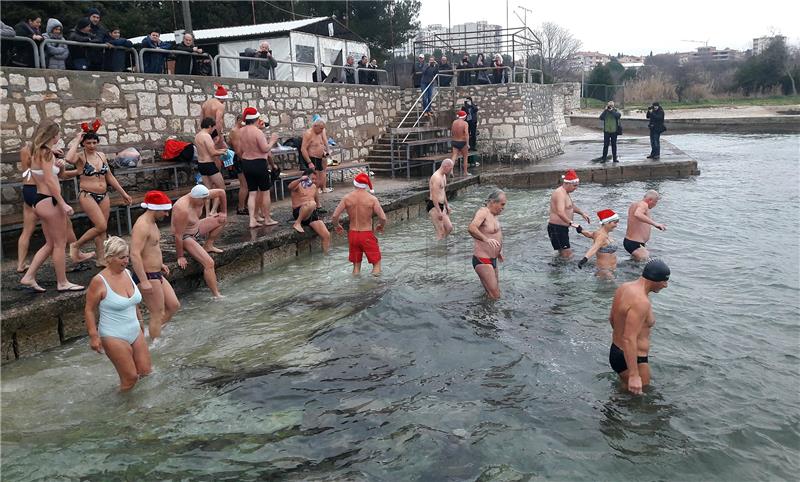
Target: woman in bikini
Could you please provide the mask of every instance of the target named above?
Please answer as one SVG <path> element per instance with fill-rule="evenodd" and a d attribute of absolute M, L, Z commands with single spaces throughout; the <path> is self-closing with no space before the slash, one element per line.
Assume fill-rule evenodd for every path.
<path fill-rule="evenodd" d="M 67 162 L 74 164 L 81 178 L 79 188 L 79 202 L 81 207 L 93 224 L 76 242 L 70 244 L 70 255 L 74 262 L 81 258 L 80 248 L 86 243 L 94 239 L 96 250 L 96 265 L 105 266 L 105 257 L 103 253 L 103 244 L 106 237 L 107 226 L 110 213 L 110 199 L 108 195 L 108 186 L 113 187 L 123 198 L 126 204 L 131 204 L 132 199 L 119 184 L 110 169 L 105 154 L 98 150 L 99 137 L 96 132 L 100 125 L 100 121 L 96 120 L 91 127 L 84 123 L 72 143 L 66 155 Z M 82 152 L 78 153 L 79 145 L 84 148 Z"/>
<path fill-rule="evenodd" d="M 105 353 L 116 369 L 120 379 L 120 391 L 126 391 L 132 389 L 140 378 L 151 373 L 151 358 L 137 314 L 137 307 L 143 298 L 127 269 L 129 258 L 129 249 L 127 243 L 121 238 L 112 235 L 105 243 L 106 268 L 93 277 L 87 290 L 85 310 L 85 321 L 90 340 L 90 348 L 99 353 Z"/>
<path fill-rule="evenodd" d="M 616 251 L 618 247 L 613 241 L 610 236 L 610 232 L 614 230 L 619 224 L 619 217 L 613 210 L 608 209 L 597 212 L 601 224 L 600 230 L 592 231 L 583 230 L 580 226 L 575 227 L 579 233 L 588 238 L 593 239 L 593 244 L 578 264 L 578 268 L 582 268 L 592 256 L 597 256 L 596 265 L 596 275 L 601 278 L 606 279 L 613 279 L 617 261 Z"/>
<path fill-rule="evenodd" d="M 37 190 L 35 181 L 30 171 L 32 146 L 29 142 L 20 151 L 20 167 L 23 179 L 23 227 L 18 240 L 18 250 L 17 273 L 23 273 L 30 267 L 26 262 L 31 238 L 39 219 L 34 210 Z M 65 164 L 63 158 L 63 152 L 59 147 L 52 150 L 56 156 L 55 165 L 60 168 L 59 178 L 70 178 L 69 174 L 64 171 Z M 71 244 L 77 240 L 72 225 L 71 220 L 67 217 L 67 242 Z M 94 256 L 93 253 L 81 253 L 80 261 L 84 261 Z M 37 128 L 37 130 L 46 124 L 42 123 Z"/>
<path fill-rule="evenodd" d="M 47 258 L 52 256 L 52 262 L 55 271 L 58 291 L 80 291 L 85 287 L 69 282 L 66 277 L 65 252 L 67 232 L 65 228 L 68 217 L 73 214 L 73 208 L 62 199 L 58 176 L 61 170 L 55 164 L 54 145 L 58 142 L 60 135 L 60 125 L 46 118 L 36 131 L 32 141 L 30 165 L 30 173 L 36 185 L 36 193 L 33 207 L 35 214 L 41 221 L 46 242 L 44 246 L 37 251 L 27 271 L 20 281 L 23 287 L 38 293 L 46 291 L 35 281 L 38 270 Z"/>

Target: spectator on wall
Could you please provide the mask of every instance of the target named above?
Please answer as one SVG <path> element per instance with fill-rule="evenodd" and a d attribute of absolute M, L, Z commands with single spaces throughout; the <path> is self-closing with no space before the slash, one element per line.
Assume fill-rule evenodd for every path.
<path fill-rule="evenodd" d="M 379 85 L 378 73 L 377 71 L 378 67 L 377 60 L 373 58 L 369 63 L 367 68 L 371 70 L 376 70 L 373 72 L 369 72 L 368 79 L 368 84 L 373 85 Z"/>
<path fill-rule="evenodd" d="M 419 54 L 417 60 L 412 69 L 412 82 L 414 88 L 420 88 L 422 72 L 425 68 L 424 59 L 424 54 Z"/>
<path fill-rule="evenodd" d="M 47 43 L 45 46 L 45 60 L 47 69 L 66 69 L 66 62 L 69 56 L 69 48 L 67 44 L 59 43 Z M 63 40 L 63 26 L 60 21 L 54 18 L 51 18 L 47 20 L 46 33 L 42 36 L 44 39 Z"/>
<path fill-rule="evenodd" d="M 106 67 L 104 70 L 115 72 L 120 72 L 125 71 L 128 66 L 128 60 L 129 52 L 121 49 L 111 49 L 106 58 Z M 109 38 L 108 43 L 115 46 L 132 48 L 133 46 L 131 41 L 121 36 L 121 29 L 118 27 L 113 27 L 109 34 Z"/>
<path fill-rule="evenodd" d="M 13 27 L 10 26 L 1 21 L 0 22 L 0 36 L 7 38 L 16 36 L 16 33 Z"/>
<path fill-rule="evenodd" d="M 472 151 L 476 150 L 477 127 L 478 119 L 478 107 L 474 103 L 472 97 L 467 96 L 461 109 L 467 114 L 466 119 L 465 119 L 468 125 L 469 141 L 469 150 Z"/>
<path fill-rule="evenodd" d="M 469 56 L 465 53 L 462 58 L 461 62 L 457 68 L 459 70 L 463 69 L 463 71 L 458 73 L 458 85 L 461 86 L 472 85 L 472 71 L 468 70 L 472 68 L 472 65 L 469 60 Z"/>
<path fill-rule="evenodd" d="M 177 55 L 175 63 L 175 75 L 190 75 L 195 73 L 195 67 L 200 59 L 200 57 L 189 55 Z M 180 51 L 188 53 L 193 53 L 202 54 L 203 50 L 195 45 L 194 35 L 190 33 L 184 33 L 182 42 L 172 46 L 172 50 Z"/>
<path fill-rule="evenodd" d="M 143 56 L 144 64 L 142 67 L 144 73 L 158 73 L 160 74 L 165 72 L 165 65 L 167 54 L 165 54 L 154 52 L 145 52 Z M 149 35 L 142 40 L 142 47 L 147 48 L 169 50 L 173 44 L 172 42 L 163 42 L 160 38 L 160 32 L 157 30 L 153 30 Z"/>
<path fill-rule="evenodd" d="M 493 83 L 497 84 L 504 83 L 508 83 L 508 71 L 503 64 L 503 60 L 502 55 L 496 54 L 494 58 L 493 67 L 494 67 L 493 78 Z"/>
<path fill-rule="evenodd" d="M 351 84 L 356 84 L 355 77 L 355 67 L 356 67 L 353 56 L 348 56 L 346 61 L 346 65 L 344 69 L 344 78 L 346 83 Z"/>
<path fill-rule="evenodd" d="M 89 8 L 86 13 L 90 23 L 91 32 L 95 42 L 102 43 L 107 43 L 110 39 L 108 30 L 100 23 L 101 19 L 100 11 L 96 8 Z M 106 49 L 91 48 L 88 50 L 89 66 L 89 70 L 94 70 L 98 71 L 103 69 L 105 61 Z"/>
<path fill-rule="evenodd" d="M 435 76 L 438 74 L 438 66 L 433 54 L 429 58 L 428 65 L 426 65 L 422 73 L 421 82 L 421 88 L 425 89 L 422 100 L 424 108 L 424 115 L 432 116 L 432 102 L 435 88 L 434 81 Z"/>
<path fill-rule="evenodd" d="M 441 61 L 439 65 L 440 81 L 440 86 L 444 87 L 448 87 L 451 85 L 452 79 L 454 73 L 453 68 L 446 56 L 441 56 Z"/>
<path fill-rule="evenodd" d="M 40 32 L 41 22 L 42 24 L 41 16 L 35 12 L 31 12 L 27 14 L 25 19 L 20 21 L 14 28 L 16 36 L 26 37 L 31 39 L 38 43 L 43 39 Z M 11 66 L 33 68 L 35 65 L 33 48 L 28 44 L 20 44 L 14 46 L 14 52 L 11 62 Z"/>
<path fill-rule="evenodd" d="M 275 80 L 275 69 L 278 65 L 277 61 L 274 57 L 268 41 L 261 41 L 257 52 L 250 49 L 249 50 L 254 58 L 263 59 L 259 61 L 250 61 L 248 76 L 251 79 Z"/>
<path fill-rule="evenodd" d="M 486 66 L 483 53 L 478 54 L 475 65 L 475 68 L 481 68 L 481 70 L 476 70 L 475 79 L 475 84 L 480 85 L 491 84 L 487 70 L 489 69 L 483 69 L 482 68 Z"/>
<path fill-rule="evenodd" d="M 69 45 L 69 65 L 72 70 L 89 70 L 89 54 L 88 50 L 92 47 L 86 47 L 78 45 Z M 81 18 L 77 23 L 75 28 L 70 34 L 67 39 L 74 42 L 92 43 L 96 43 L 95 37 L 91 32 L 91 23 L 88 18 Z"/>
<path fill-rule="evenodd" d="M 0 42 L 0 63 L 4 66 L 9 65 L 12 53 L 13 53 L 13 44 L 16 42 L 5 41 L 7 42 Z M 3 38 L 12 38 L 16 36 L 14 28 L 0 21 L 0 35 Z"/>
<path fill-rule="evenodd" d="M 357 63 L 358 73 L 358 84 L 369 84 L 369 72 L 365 69 L 369 69 L 369 61 L 366 55 L 362 55 L 361 60 Z"/>

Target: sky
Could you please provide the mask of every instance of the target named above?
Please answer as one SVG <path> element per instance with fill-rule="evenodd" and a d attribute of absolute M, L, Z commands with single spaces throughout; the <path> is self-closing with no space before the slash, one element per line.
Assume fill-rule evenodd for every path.
<path fill-rule="evenodd" d="M 508 0 L 508 25 L 512 28 L 524 25 L 514 12 L 524 18 L 524 13 L 518 6 L 531 10 L 527 15 L 528 26 L 533 28 L 544 22 L 552 22 L 568 29 L 582 44 L 581 51 L 595 51 L 614 55 L 621 53 L 636 55 L 693 51 L 707 41 L 709 46 L 742 50 L 752 48 L 752 39 L 777 33 L 785 35 L 789 44 L 800 45 L 800 1 L 794 0 L 750 2 L 707 0 L 671 0 L 654 2 L 638 0 L 560 1 Z M 420 23 L 424 25 L 439 23 L 446 27 L 448 23 L 448 2 L 450 6 L 450 25 L 483 20 L 506 27 L 506 0 L 421 0 Z"/>

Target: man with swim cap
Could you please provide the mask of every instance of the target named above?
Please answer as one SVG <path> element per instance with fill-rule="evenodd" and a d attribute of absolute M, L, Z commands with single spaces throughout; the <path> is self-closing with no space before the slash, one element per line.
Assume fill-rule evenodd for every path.
<path fill-rule="evenodd" d="M 626 234 L 622 244 L 625 250 L 631 254 L 634 260 L 639 261 L 647 260 L 650 256 L 648 251 L 645 247 L 650 238 L 652 226 L 662 231 L 666 231 L 666 225 L 657 223 L 650 218 L 650 210 L 656 206 L 660 198 L 659 193 L 654 190 L 648 190 L 645 194 L 642 200 L 632 203 L 629 208 L 628 213 Z"/>
<path fill-rule="evenodd" d="M 152 339 L 159 337 L 162 328 L 180 308 L 180 304 L 172 287 L 164 275 L 169 275 L 169 269 L 163 262 L 162 252 L 160 247 L 161 231 L 156 223 L 169 216 L 173 204 L 163 191 L 148 191 L 141 206 L 146 210 L 136 221 L 131 231 L 130 258 L 132 267 L 131 274 L 133 280 L 138 286 L 150 314 L 149 327 L 149 334 Z"/>
<path fill-rule="evenodd" d="M 219 189 L 208 189 L 200 183 L 192 188 L 191 192 L 179 198 L 173 206 L 172 221 L 172 229 L 175 239 L 175 246 L 178 264 L 181 269 L 186 269 L 187 261 L 184 255 L 184 250 L 203 266 L 203 276 L 214 298 L 222 298 L 219 290 L 215 272 L 215 264 L 209 253 L 222 253 L 222 250 L 214 246 L 214 242 L 221 234 L 227 219 L 227 203 L 225 190 Z M 206 200 L 219 200 L 220 208 L 218 213 L 199 219 Z"/>
<path fill-rule="evenodd" d="M 378 216 L 378 223 L 375 227 L 376 232 L 382 233 L 387 220 L 386 216 L 377 198 L 373 195 L 372 182 L 368 175 L 362 172 L 357 175 L 353 181 L 355 189 L 343 197 L 334 212 L 332 219 L 336 232 L 342 235 L 343 229 L 339 219 L 343 211 L 347 211 L 349 222 L 348 242 L 349 246 L 349 259 L 353 264 L 353 275 L 358 275 L 360 272 L 363 255 L 366 254 L 368 262 L 373 265 L 372 274 L 376 276 L 381 273 L 381 254 L 377 239 L 374 234 L 372 220 L 373 215 Z"/>
<path fill-rule="evenodd" d="M 657 293 L 668 286 L 670 268 L 661 260 L 653 259 L 646 264 L 640 278 L 623 284 L 616 290 L 611 309 L 609 320 L 612 327 L 612 343 L 609 354 L 610 367 L 620 376 L 624 388 L 635 394 L 642 394 L 642 387 L 650 383 L 650 372 L 648 358 L 650 343 L 650 334 L 655 321 L 649 296 L 651 292 Z"/>
<path fill-rule="evenodd" d="M 429 198 L 427 202 L 427 211 L 435 229 L 437 240 L 440 240 L 449 235 L 453 228 L 449 215 L 451 211 L 446 196 L 446 190 L 447 176 L 452 172 L 454 165 L 453 159 L 445 159 L 439 168 L 434 172 L 429 181 Z"/>
<path fill-rule="evenodd" d="M 469 233 L 474 239 L 472 264 L 489 298 L 494 299 L 500 298 L 498 261 L 504 261 L 502 250 L 502 230 L 497 216 L 502 213 L 507 202 L 506 194 L 499 189 L 492 192 L 489 196 L 484 207 L 479 208 L 468 228 Z"/>
<path fill-rule="evenodd" d="M 578 213 L 589 223 L 590 219 L 586 213 L 576 206 L 572 201 L 570 194 L 578 188 L 579 184 L 579 179 L 575 171 L 570 168 L 562 177 L 562 184 L 551 194 L 550 211 L 547 230 L 553 249 L 558 251 L 561 258 L 566 259 L 571 258 L 572 252 L 569 237 L 569 227 L 579 228 L 572 221 L 574 213 Z"/>

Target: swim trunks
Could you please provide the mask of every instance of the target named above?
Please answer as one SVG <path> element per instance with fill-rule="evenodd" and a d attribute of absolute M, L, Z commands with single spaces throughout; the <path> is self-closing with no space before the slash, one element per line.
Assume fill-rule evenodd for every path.
<path fill-rule="evenodd" d="M 200 233 L 200 229 L 198 228 L 196 232 L 192 233 L 184 233 L 182 236 L 182 240 L 187 240 L 185 239 L 193 238 L 198 244 L 202 244 L 204 241 L 204 236 Z"/>
<path fill-rule="evenodd" d="M 309 226 L 313 222 L 322 220 L 319 217 L 318 211 L 316 208 L 310 215 L 307 219 L 301 221 L 301 226 Z M 293 208 L 292 214 L 295 221 L 298 217 L 300 212 L 301 207 Z"/>
<path fill-rule="evenodd" d="M 466 141 L 453 141 L 455 140 L 451 141 L 451 146 L 454 148 L 459 150 L 465 147 L 466 145 Z"/>
<path fill-rule="evenodd" d="M 146 278 L 149 280 L 159 280 L 163 279 L 163 275 L 160 271 L 158 272 L 146 272 Z M 136 285 L 140 284 L 140 280 L 134 271 L 129 272 L 133 281 Z"/>
<path fill-rule="evenodd" d="M 219 173 L 219 170 L 214 162 L 198 162 L 198 169 L 199 173 L 203 176 L 212 176 L 215 174 Z"/>
<path fill-rule="evenodd" d="M 480 258 L 473 255 L 472 260 L 472 264 L 474 269 L 481 264 L 490 265 L 494 268 L 497 268 L 497 258 Z"/>
<path fill-rule="evenodd" d="M 245 159 L 241 160 L 242 170 L 246 180 L 248 191 L 252 192 L 259 191 L 269 191 L 271 187 L 269 172 L 267 168 L 267 160 L 262 158 L 253 160 Z"/>
<path fill-rule="evenodd" d="M 629 254 L 633 254 L 633 252 L 641 247 L 645 247 L 646 243 L 631 240 L 627 238 L 624 238 L 623 243 L 624 248 Z"/>
<path fill-rule="evenodd" d="M 609 363 L 612 369 L 618 374 L 623 372 L 628 369 L 624 356 L 624 352 L 616 345 L 612 343 L 609 354 Z M 648 356 L 637 356 L 637 364 L 644 364 L 648 363 Z"/>
<path fill-rule="evenodd" d="M 570 249 L 569 234 L 569 227 L 552 223 L 548 223 L 547 230 L 553 249 L 560 250 Z"/>
<path fill-rule="evenodd" d="M 360 263 L 365 253 L 369 264 L 375 264 L 381 260 L 381 254 L 377 239 L 374 235 L 373 231 L 355 231 L 351 230 L 348 232 L 349 254 L 349 261 L 353 263 Z"/>
<path fill-rule="evenodd" d="M 428 199 L 427 202 L 426 209 L 429 213 L 434 207 L 434 203 L 432 200 Z M 444 203 L 438 203 L 441 211 L 446 214 L 446 211 Z"/>

